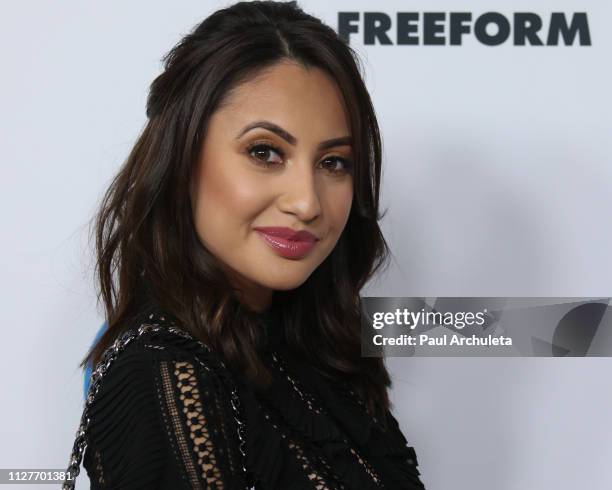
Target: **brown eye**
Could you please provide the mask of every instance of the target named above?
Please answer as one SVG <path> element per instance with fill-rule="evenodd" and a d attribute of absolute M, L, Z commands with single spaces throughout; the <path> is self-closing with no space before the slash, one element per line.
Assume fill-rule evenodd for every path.
<path fill-rule="evenodd" d="M 344 158 L 336 156 L 332 156 L 325 159 L 321 162 L 322 167 L 334 174 L 339 174 L 349 172 L 352 168 L 352 162 Z"/>
<path fill-rule="evenodd" d="M 277 149 L 267 144 L 263 144 L 259 143 L 249 147 L 248 153 L 255 159 L 264 164 L 269 165 L 273 165 L 278 163 L 282 163 L 282 153 Z"/>

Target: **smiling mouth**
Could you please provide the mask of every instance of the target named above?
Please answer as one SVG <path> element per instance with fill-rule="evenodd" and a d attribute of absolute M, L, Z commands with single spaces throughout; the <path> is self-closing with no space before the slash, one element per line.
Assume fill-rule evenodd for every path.
<path fill-rule="evenodd" d="M 293 259 L 300 259 L 307 255 L 314 247 L 319 238 L 307 231 L 296 231 L 289 228 L 271 227 L 255 229 L 265 242 L 271 249 L 284 258 Z"/>

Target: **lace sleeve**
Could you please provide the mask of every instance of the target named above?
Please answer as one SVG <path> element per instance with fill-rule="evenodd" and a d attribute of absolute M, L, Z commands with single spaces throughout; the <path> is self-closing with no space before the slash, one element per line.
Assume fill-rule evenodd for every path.
<path fill-rule="evenodd" d="M 84 458 L 84 464 L 92 482 L 92 488 L 112 489 L 231 489 L 244 488 L 241 461 L 237 443 L 237 427 L 232 415 L 229 390 L 215 369 L 210 368 L 196 356 L 175 346 L 163 345 L 153 342 L 137 341 L 121 353 L 103 380 L 99 395 L 92 408 L 88 445 Z"/>

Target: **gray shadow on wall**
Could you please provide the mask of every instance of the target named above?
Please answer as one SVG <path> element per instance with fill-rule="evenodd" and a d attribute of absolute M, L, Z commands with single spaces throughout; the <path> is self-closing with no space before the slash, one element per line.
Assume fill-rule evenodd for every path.
<path fill-rule="evenodd" d="M 386 170 L 382 195 L 389 210 L 382 223 L 385 236 L 389 237 L 394 259 L 384 283 L 384 290 L 395 296 L 447 296 L 460 295 L 483 296 L 522 296 L 539 295 L 555 280 L 549 273 L 553 268 L 554 251 L 550 247 L 563 245 L 554 242 L 554 229 L 545 219 L 547 209 L 542 209 L 543 201 L 526 184 L 525 180 L 502 155 L 495 155 L 463 141 L 448 139 L 434 147 L 424 160 L 415 166 L 401 163 L 401 159 L 391 154 L 386 160 L 396 165 Z"/>
<path fill-rule="evenodd" d="M 391 154 L 386 158 L 386 162 L 396 162 L 397 167 L 386 169 L 382 195 L 389 208 L 382 225 L 394 256 L 384 279 L 369 285 L 366 296 L 530 296 L 546 290 L 553 278 L 546 272 L 552 270 L 551 238 L 543 216 L 542 201 L 534 199 L 519 172 L 505 171 L 512 163 L 485 145 L 478 147 L 462 139 L 447 139 L 433 148 L 416 168 Z M 523 431 L 530 412 L 525 400 L 520 401 L 531 378 L 521 375 L 523 359 L 482 359 L 394 359 L 392 365 L 395 380 L 394 397 L 404 415 L 404 427 L 427 427 L 414 430 L 415 439 L 431 442 L 430 451 L 446 441 L 456 448 L 460 446 L 462 457 L 448 458 L 439 468 L 434 462 L 426 466 L 434 471 L 424 475 L 432 490 L 446 488 L 452 483 L 456 488 L 482 488 L 494 486 L 500 490 L 514 490 L 525 463 L 521 457 L 526 440 Z M 429 401 L 427 411 L 411 407 L 414 392 Z M 469 424 L 473 433 L 467 439 L 455 424 Z M 460 403 L 464 413 L 449 410 L 465 397 L 469 397 L 470 403 Z"/>

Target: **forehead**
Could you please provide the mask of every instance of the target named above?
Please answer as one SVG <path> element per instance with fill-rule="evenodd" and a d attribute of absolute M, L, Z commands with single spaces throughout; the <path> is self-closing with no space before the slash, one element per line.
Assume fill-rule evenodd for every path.
<path fill-rule="evenodd" d="M 312 67 L 307 68 L 292 62 L 282 62 L 262 70 L 230 91 L 222 106 L 211 118 L 211 124 L 221 124 L 228 129 L 241 127 L 256 119 L 270 120 L 293 133 L 307 132 L 315 138 L 320 136 L 322 139 L 350 134 L 350 125 L 342 93 L 334 79 L 321 69 Z"/>

